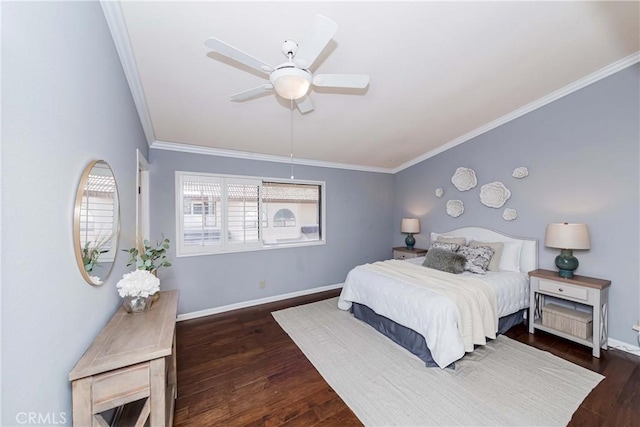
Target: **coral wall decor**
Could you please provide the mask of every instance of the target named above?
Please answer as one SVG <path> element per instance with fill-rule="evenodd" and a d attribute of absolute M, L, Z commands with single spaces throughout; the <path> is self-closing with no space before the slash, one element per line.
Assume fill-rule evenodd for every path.
<path fill-rule="evenodd" d="M 509 198 L 510 198 L 511 194 L 510 190 L 505 187 L 503 183 L 499 182 L 491 182 L 493 183 L 486 184 L 481 187 L 480 193 L 480 197 L 482 204 L 488 207 L 497 208 L 502 207 Z"/>
<path fill-rule="evenodd" d="M 509 221 L 515 220 L 517 217 L 517 210 L 512 208 L 506 208 L 503 212 L 502 216 L 504 220 Z"/>
<path fill-rule="evenodd" d="M 477 183 L 477 179 L 475 173 L 473 169 L 463 167 L 459 167 L 454 174 L 450 180 L 459 191 L 466 191 L 476 187 Z"/>
<path fill-rule="evenodd" d="M 525 167 L 518 167 L 513 171 L 512 176 L 519 179 L 524 178 L 529 175 L 529 172 L 527 168 Z"/>
<path fill-rule="evenodd" d="M 435 191 L 435 193 L 436 197 L 441 198 L 443 196 L 444 192 L 443 188 L 437 188 Z"/>
<path fill-rule="evenodd" d="M 460 200 L 449 200 L 446 204 L 446 210 L 447 214 L 454 218 L 458 217 L 463 214 L 464 210 L 464 205 L 462 201 Z"/>

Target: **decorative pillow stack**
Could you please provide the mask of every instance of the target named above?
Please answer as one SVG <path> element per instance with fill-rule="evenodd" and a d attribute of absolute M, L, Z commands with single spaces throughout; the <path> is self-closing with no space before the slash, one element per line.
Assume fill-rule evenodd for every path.
<path fill-rule="evenodd" d="M 436 241 L 432 243 L 423 264 L 424 266 L 456 274 L 467 271 L 477 274 L 486 274 L 486 270 L 493 271 L 500 271 L 500 260 L 504 246 L 502 242 L 490 243 L 471 241 L 467 247 L 467 240 L 463 237 L 454 237 L 438 236 Z M 458 266 L 462 259 L 463 271 Z"/>

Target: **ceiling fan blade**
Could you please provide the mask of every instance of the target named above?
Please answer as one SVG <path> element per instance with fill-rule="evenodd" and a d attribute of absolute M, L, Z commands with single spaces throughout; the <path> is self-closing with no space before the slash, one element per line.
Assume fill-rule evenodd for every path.
<path fill-rule="evenodd" d="M 205 45 L 214 51 L 229 58 L 265 73 L 270 73 L 273 69 L 273 67 L 265 62 L 250 55 L 216 38 L 210 38 L 205 41 Z"/>
<path fill-rule="evenodd" d="M 301 114 L 304 114 L 310 112 L 314 110 L 314 107 L 312 102 L 308 95 L 303 96 L 305 97 L 300 98 L 295 101 L 299 110 Z"/>
<path fill-rule="evenodd" d="M 333 20 L 318 14 L 314 19 L 311 27 L 305 38 L 301 42 L 295 55 L 294 60 L 296 65 L 301 68 L 306 69 L 310 68 L 329 42 L 337 30 L 337 25 Z"/>
<path fill-rule="evenodd" d="M 357 74 L 319 74 L 313 77 L 313 86 L 324 87 L 353 88 L 361 89 L 367 87 L 370 79 L 369 75 Z"/>
<path fill-rule="evenodd" d="M 257 96 L 273 90 L 273 84 L 267 84 L 261 86 L 250 89 L 233 95 L 231 95 L 231 100 L 238 102 L 244 101 Z"/>

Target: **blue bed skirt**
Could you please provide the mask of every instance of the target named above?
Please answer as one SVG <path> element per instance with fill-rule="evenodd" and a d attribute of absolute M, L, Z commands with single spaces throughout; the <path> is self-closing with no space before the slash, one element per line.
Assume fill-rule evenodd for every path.
<path fill-rule="evenodd" d="M 433 359 L 430 351 L 423 336 L 415 331 L 399 324 L 383 316 L 379 315 L 367 306 L 353 302 L 351 310 L 355 317 L 365 322 L 390 339 L 424 361 L 427 367 L 434 367 L 438 366 Z M 517 312 L 499 319 L 498 334 L 502 334 L 509 330 L 510 328 L 523 322 L 526 309 L 523 309 Z M 446 368 L 455 368 L 455 363 L 453 363 Z"/>

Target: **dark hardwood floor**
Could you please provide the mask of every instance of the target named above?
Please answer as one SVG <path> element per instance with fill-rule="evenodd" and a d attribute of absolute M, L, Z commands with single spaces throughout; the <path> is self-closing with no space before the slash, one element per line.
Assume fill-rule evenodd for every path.
<path fill-rule="evenodd" d="M 324 380 L 294 343 L 269 314 L 276 310 L 332 297 L 340 294 L 337 290 L 177 323 L 178 398 L 176 402 L 174 423 L 175 427 L 190 426 L 338 426 L 362 425 L 352 412 Z M 606 377 L 587 397 L 573 416 L 570 426 L 640 426 L 640 357 L 618 350 L 604 351 L 600 359 L 592 358 L 590 349 L 543 332 L 530 335 L 523 324 L 507 332 L 508 337 L 547 351 L 586 368 L 600 373 Z"/>

